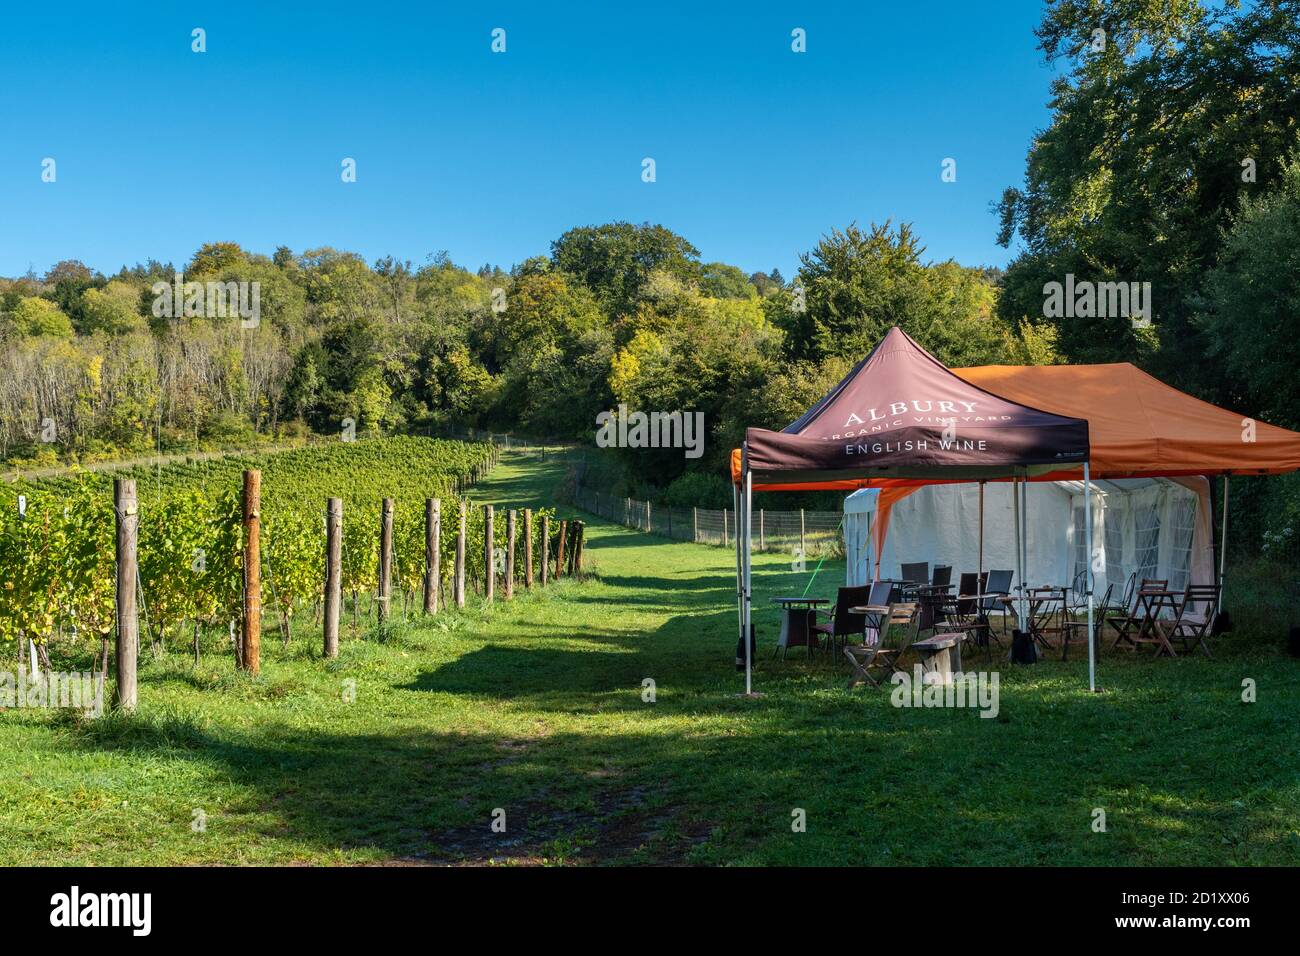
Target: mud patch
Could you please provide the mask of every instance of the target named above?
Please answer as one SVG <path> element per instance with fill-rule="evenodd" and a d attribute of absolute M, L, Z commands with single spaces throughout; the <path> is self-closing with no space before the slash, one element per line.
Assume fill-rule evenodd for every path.
<path fill-rule="evenodd" d="M 681 808 L 656 803 L 653 792 L 639 785 L 598 794 L 593 811 L 560 808 L 542 798 L 508 810 L 505 832 L 493 832 L 489 822 L 430 834 L 431 852 L 417 861 L 435 865 L 581 865 L 621 864 L 686 865 L 691 850 L 708 839 L 709 827 L 685 821 Z"/>

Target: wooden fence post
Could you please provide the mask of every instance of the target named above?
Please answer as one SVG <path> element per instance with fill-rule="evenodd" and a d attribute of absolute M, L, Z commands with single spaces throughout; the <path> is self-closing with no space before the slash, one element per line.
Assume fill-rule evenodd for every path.
<path fill-rule="evenodd" d="M 723 520 L 723 547 L 727 546 L 728 542 L 728 516 L 729 512 L 724 508 L 722 512 Z"/>
<path fill-rule="evenodd" d="M 645 507 L 646 531 L 649 533 L 653 533 L 653 529 L 651 508 L 651 504 L 648 499 L 645 503 Z"/>
<path fill-rule="evenodd" d="M 764 510 L 760 508 L 759 537 L 759 550 L 760 552 L 765 550 L 765 533 Z"/>
<path fill-rule="evenodd" d="M 338 657 L 338 635 L 341 604 L 341 550 L 343 503 L 341 498 L 327 498 L 326 531 L 326 570 L 323 645 L 323 655 L 326 659 Z"/>
<path fill-rule="evenodd" d="M 524 509 L 523 530 L 525 554 L 525 574 L 524 585 L 526 589 L 531 589 L 533 582 L 533 553 L 532 530 L 532 514 L 531 509 Z"/>
<path fill-rule="evenodd" d="M 426 502 L 425 529 L 426 545 L 425 549 L 424 614 L 436 614 L 438 609 L 438 598 L 440 578 L 440 545 L 441 503 L 439 498 L 428 498 Z"/>
<path fill-rule="evenodd" d="M 568 524 L 568 520 L 561 520 L 559 524 L 559 530 L 557 542 L 557 551 L 555 565 L 555 577 L 558 579 L 564 575 L 564 564 Z"/>
<path fill-rule="evenodd" d="M 541 521 L 540 562 L 540 583 L 543 587 L 548 583 L 549 551 L 549 516 L 544 514 Z"/>
<path fill-rule="evenodd" d="M 138 703 L 136 665 L 137 661 L 138 625 L 136 594 L 137 565 L 138 511 L 136 484 L 133 479 L 115 478 L 114 483 L 114 502 L 116 517 L 116 641 L 115 649 L 116 681 L 114 705 L 117 709 L 133 711 Z"/>
<path fill-rule="evenodd" d="M 804 509 L 800 508 L 800 557 L 801 559 L 806 557 L 805 539 L 805 514 Z"/>
<path fill-rule="evenodd" d="M 459 514 L 459 525 L 456 546 L 454 576 L 454 600 L 457 608 L 463 608 L 465 604 L 465 569 L 467 518 L 467 506 L 466 501 L 463 497 L 460 501 Z"/>
<path fill-rule="evenodd" d="M 575 523 L 575 531 L 572 562 L 574 575 L 580 580 L 582 579 L 582 570 L 583 548 L 585 537 L 585 522 L 579 521 Z"/>
<path fill-rule="evenodd" d="M 381 628 L 386 622 L 390 612 L 391 589 L 393 516 L 394 501 L 390 498 L 383 498 L 381 509 L 380 550 L 379 559 L 378 608 L 377 618 Z"/>
<path fill-rule="evenodd" d="M 699 539 L 698 524 L 698 507 L 693 506 L 692 510 L 693 535 L 692 538 L 693 543 L 698 543 Z"/>
<path fill-rule="evenodd" d="M 243 518 L 245 537 L 244 574 L 243 643 L 243 661 L 245 669 L 255 676 L 260 673 L 260 632 L 261 616 L 260 593 L 260 482 L 261 474 L 259 470 L 244 470 L 243 475 Z"/>
<path fill-rule="evenodd" d="M 504 595 L 507 600 L 513 598 L 514 585 L 515 565 L 516 509 L 509 509 L 507 515 L 507 544 L 505 582 L 505 590 Z"/>
<path fill-rule="evenodd" d="M 485 597 L 488 603 L 493 602 L 495 577 L 494 522 L 494 512 L 493 505 L 489 504 L 484 506 L 485 542 Z"/>

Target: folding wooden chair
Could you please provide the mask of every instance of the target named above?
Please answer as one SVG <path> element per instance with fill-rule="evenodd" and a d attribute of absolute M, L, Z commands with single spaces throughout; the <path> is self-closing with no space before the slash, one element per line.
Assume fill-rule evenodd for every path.
<path fill-rule="evenodd" d="M 1168 641 L 1181 643 L 1184 653 L 1193 652 L 1199 648 L 1208 658 L 1212 656 L 1204 640 L 1210 631 L 1219 601 L 1220 585 L 1189 585 L 1186 590 L 1178 618 L 1168 632 Z"/>
<path fill-rule="evenodd" d="M 861 645 L 845 645 L 844 652 L 854 669 L 847 686 L 851 688 L 865 682 L 879 687 L 880 681 L 872 671 L 882 671 L 887 675 L 897 670 L 896 661 L 899 653 L 897 649 L 885 647 L 891 621 L 894 615 L 894 605 L 889 602 L 893 586 L 888 582 L 880 582 L 872 586 L 868 606 L 870 610 L 863 615 L 864 625 L 862 631 L 863 641 Z"/>

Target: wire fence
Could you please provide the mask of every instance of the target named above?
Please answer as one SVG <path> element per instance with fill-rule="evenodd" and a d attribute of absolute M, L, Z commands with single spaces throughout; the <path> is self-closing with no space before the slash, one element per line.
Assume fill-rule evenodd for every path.
<path fill-rule="evenodd" d="M 624 526 L 675 540 L 729 547 L 735 544 L 736 511 L 695 508 L 677 508 L 655 505 L 648 501 L 611 495 L 579 486 L 574 495 L 575 506 Z M 759 551 L 812 555 L 842 556 L 844 548 L 840 528 L 843 516 L 838 512 L 816 511 L 776 511 L 756 509 L 753 515 L 752 547 Z"/>

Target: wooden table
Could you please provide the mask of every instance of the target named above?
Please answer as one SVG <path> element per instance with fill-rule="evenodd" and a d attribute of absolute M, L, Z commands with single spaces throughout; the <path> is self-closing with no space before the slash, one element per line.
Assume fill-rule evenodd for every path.
<path fill-rule="evenodd" d="M 796 597 L 778 597 L 771 600 L 783 609 L 781 628 L 777 646 L 778 652 L 791 647 L 808 646 L 810 654 L 812 649 L 819 646 L 816 635 L 812 628 L 816 621 L 817 606 L 829 603 L 827 599 Z"/>
<path fill-rule="evenodd" d="M 939 684 L 952 684 L 953 674 L 961 671 L 961 642 L 963 635 L 956 633 L 950 634 L 938 634 L 922 640 L 914 641 L 909 648 L 917 654 L 924 673 L 935 673 L 939 675 Z"/>
<path fill-rule="evenodd" d="M 1169 639 L 1169 635 L 1159 618 L 1160 612 L 1167 609 L 1173 613 L 1172 623 L 1176 627 L 1178 616 L 1178 599 L 1183 598 L 1183 592 L 1173 591 L 1165 589 L 1140 589 L 1137 593 L 1137 602 L 1136 609 L 1139 613 L 1140 623 L 1136 635 L 1130 635 L 1128 639 L 1136 645 L 1143 643 L 1155 644 L 1157 648 L 1157 656 L 1162 653 L 1166 653 L 1175 658 L 1177 654 Z"/>

